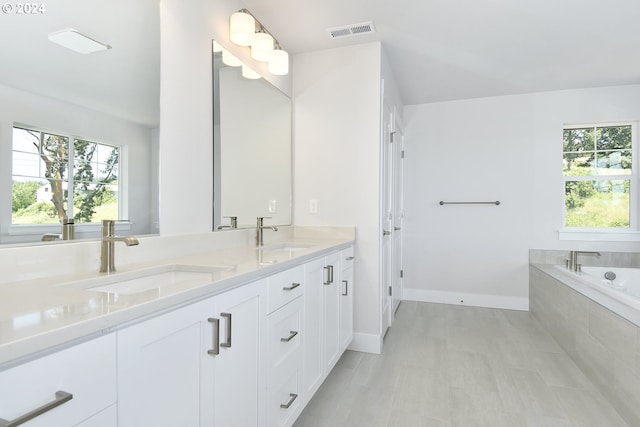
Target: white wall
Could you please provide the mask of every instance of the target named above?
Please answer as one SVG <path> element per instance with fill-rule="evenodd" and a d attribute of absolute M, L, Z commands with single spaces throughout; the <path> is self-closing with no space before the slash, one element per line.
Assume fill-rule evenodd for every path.
<path fill-rule="evenodd" d="M 152 175 L 152 164 L 154 136 L 154 130 L 128 121 L 75 105 L 8 87 L 0 85 L 0 162 L 0 194 L 11 194 L 12 180 L 10 172 L 12 168 L 12 135 L 14 122 L 54 132 L 62 132 L 100 142 L 126 146 L 125 152 L 127 156 L 123 158 L 121 176 L 126 174 L 128 182 L 128 215 L 134 222 L 130 230 L 131 234 L 145 234 L 158 232 L 152 224 L 157 217 L 153 217 L 157 200 L 151 190 L 158 175 Z M 0 221 L 3 225 L 0 235 L 0 243 L 15 243 L 33 240 L 39 236 L 28 235 L 9 236 L 7 227 L 11 220 L 11 200 L 3 197 L 0 201 Z M 76 231 L 76 238 L 99 236 L 99 231 L 84 237 L 80 231 Z M 59 232 L 59 225 L 46 231 Z"/>
<path fill-rule="evenodd" d="M 232 45 L 228 40 L 229 15 L 246 6 L 239 0 L 219 0 L 214 2 L 206 0 L 161 0 L 161 40 L 160 161 L 160 230 L 163 235 L 181 233 L 210 231 L 213 227 L 212 208 L 213 173 L 212 72 L 211 41 L 216 39 L 257 71 L 263 71 L 266 65 L 250 60 L 249 49 Z M 291 75 L 283 76 L 269 76 L 270 81 L 287 94 L 291 94 Z"/>
<path fill-rule="evenodd" d="M 406 134 L 405 185 L 405 280 L 405 297 L 411 299 L 490 306 L 526 309 L 528 305 L 528 249 L 586 249 L 616 251 L 639 251 L 640 243 L 559 241 L 557 232 L 562 225 L 563 193 L 561 162 L 563 124 L 640 119 L 640 85 L 551 92 L 416 105 L 405 107 Z M 501 206 L 439 206 L 438 201 L 501 201 Z"/>
<path fill-rule="evenodd" d="M 380 331 L 380 300 L 378 244 L 379 174 L 380 85 L 381 48 L 379 42 L 301 54 L 294 56 L 294 224 L 299 225 L 356 225 L 355 304 L 355 322 L 356 340 L 379 337 Z M 309 213 L 309 201 L 313 199 L 318 201 L 318 214 Z"/>

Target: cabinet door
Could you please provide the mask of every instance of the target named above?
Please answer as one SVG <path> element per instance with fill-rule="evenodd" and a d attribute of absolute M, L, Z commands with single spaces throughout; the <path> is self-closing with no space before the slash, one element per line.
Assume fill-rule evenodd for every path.
<path fill-rule="evenodd" d="M 109 334 L 56 352 L 15 367 L 0 372 L 0 419 L 10 423 L 18 422 L 30 413 L 40 409 L 40 414 L 20 425 L 27 427 L 74 426 L 116 403 L 116 334 Z"/>
<path fill-rule="evenodd" d="M 354 296 L 353 269 L 353 247 L 345 250 L 341 251 L 341 267 L 340 290 L 340 355 L 344 352 L 350 344 L 353 338 L 353 300 Z"/>
<path fill-rule="evenodd" d="M 215 297 L 215 317 L 219 322 L 219 354 L 214 356 L 214 407 L 215 427 L 250 427 L 259 425 L 260 386 L 264 380 L 259 369 L 260 356 L 264 354 L 260 339 L 266 326 L 266 281 L 262 280 L 219 295 Z"/>
<path fill-rule="evenodd" d="M 325 260 L 323 287 L 324 321 L 324 375 L 326 376 L 333 368 L 337 362 L 340 356 L 340 327 L 339 323 L 340 315 L 340 283 L 341 285 L 340 256 L 338 252 L 327 256 Z"/>
<path fill-rule="evenodd" d="M 211 371 L 214 358 L 207 354 L 207 348 L 212 346 L 212 328 L 207 319 L 213 315 L 213 300 L 209 299 L 168 313 L 122 330 L 118 332 L 118 417 L 119 427 L 161 426 L 172 427 L 178 426 L 187 427 L 210 426 L 213 420 L 212 389 L 213 376 Z"/>
<path fill-rule="evenodd" d="M 304 398 L 305 404 L 311 399 L 324 380 L 323 347 L 324 338 L 323 307 L 323 301 L 324 257 L 310 262 L 305 265 L 304 313 L 303 360 L 303 370 Z"/>

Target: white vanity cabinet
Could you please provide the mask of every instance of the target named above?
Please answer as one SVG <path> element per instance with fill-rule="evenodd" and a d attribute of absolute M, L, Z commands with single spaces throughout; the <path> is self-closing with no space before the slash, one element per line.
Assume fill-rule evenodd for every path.
<path fill-rule="evenodd" d="M 266 363 L 264 368 L 267 382 L 265 400 L 266 427 L 290 427 L 301 413 L 303 405 L 302 363 L 303 359 L 302 344 L 303 337 L 307 335 L 303 325 L 303 298 L 305 283 L 304 266 L 298 266 L 286 271 L 279 273 L 268 278 L 269 288 L 268 287 L 269 312 L 267 319 L 266 345 L 267 349 Z"/>
<path fill-rule="evenodd" d="M 99 425 L 103 427 L 117 427 L 114 408 L 116 401 L 116 344 L 115 333 L 97 338 L 0 372 L 0 426 L 21 425 L 25 427 L 63 427 L 78 426 L 89 427 Z M 30 413 L 42 412 L 29 420 L 21 423 Z"/>
<path fill-rule="evenodd" d="M 353 338 L 353 312 L 354 290 L 353 282 L 354 274 L 353 261 L 354 263 L 354 248 L 350 247 L 340 252 L 341 273 L 340 282 L 340 330 L 339 334 L 340 338 L 340 353 L 342 354 L 352 342 Z"/>
<path fill-rule="evenodd" d="M 303 381 L 305 397 L 305 404 L 311 399 L 353 338 L 353 294 L 352 290 L 353 262 L 353 246 L 344 250 L 331 253 L 324 257 L 308 262 L 305 267 L 304 321 L 305 329 L 303 352 Z"/>
<path fill-rule="evenodd" d="M 162 426 L 182 426 L 186 427 L 209 426 L 231 427 L 236 426 L 249 427 L 258 425 L 260 336 L 265 314 L 264 281 L 258 281 L 151 319 L 118 332 L 118 386 L 119 406 L 118 411 L 119 427 Z"/>

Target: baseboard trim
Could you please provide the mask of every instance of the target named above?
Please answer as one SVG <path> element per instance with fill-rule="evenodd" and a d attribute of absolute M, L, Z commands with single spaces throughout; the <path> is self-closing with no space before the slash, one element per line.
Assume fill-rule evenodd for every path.
<path fill-rule="evenodd" d="M 491 308 L 496 308 L 525 311 L 529 311 L 529 299 L 525 298 L 480 294 L 476 294 L 415 289 L 403 288 L 403 300 L 422 302 L 428 302 L 459 305 L 464 305 Z"/>
<path fill-rule="evenodd" d="M 379 335 L 373 334 L 356 333 L 354 335 L 354 336 L 352 341 L 348 347 L 348 350 L 371 353 L 376 354 L 381 354 L 382 350 L 383 342 L 383 337 Z"/>

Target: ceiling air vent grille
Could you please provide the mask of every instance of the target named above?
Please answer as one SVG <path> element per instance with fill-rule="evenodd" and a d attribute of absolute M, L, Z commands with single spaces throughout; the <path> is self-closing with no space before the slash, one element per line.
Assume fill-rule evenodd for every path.
<path fill-rule="evenodd" d="M 330 28 L 326 30 L 331 38 L 333 39 L 351 36 L 372 33 L 376 32 L 372 21 L 356 24 L 340 27 Z"/>

